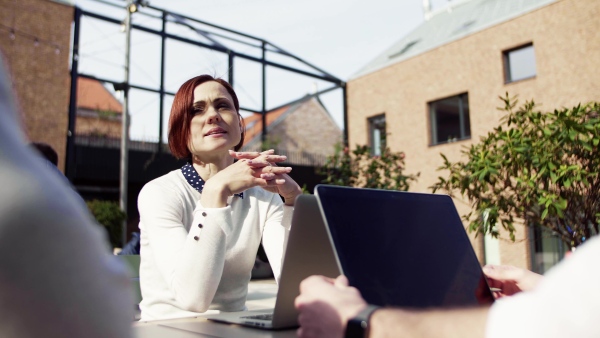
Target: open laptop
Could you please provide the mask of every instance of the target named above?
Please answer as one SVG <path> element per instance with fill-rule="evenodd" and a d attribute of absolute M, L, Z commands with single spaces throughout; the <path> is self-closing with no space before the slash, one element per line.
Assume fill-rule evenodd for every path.
<path fill-rule="evenodd" d="M 298 327 L 297 317 L 298 313 L 294 306 L 294 300 L 299 294 L 299 285 L 302 280 L 312 275 L 322 275 L 334 278 L 340 274 L 326 229 L 315 196 L 311 195 L 301 195 L 296 198 L 291 224 L 292 223 L 283 262 L 276 301 L 274 309 L 266 310 L 258 310 L 239 312 L 223 312 L 218 314 L 203 316 L 210 320 L 268 329 L 280 329 Z"/>
<path fill-rule="evenodd" d="M 491 303 L 494 299 L 452 199 L 446 195 L 428 194 L 322 185 L 317 185 L 315 191 L 340 269 L 348 278 L 351 285 L 357 288 L 368 303 L 381 306 L 396 306 L 417 308 L 463 306 Z"/>

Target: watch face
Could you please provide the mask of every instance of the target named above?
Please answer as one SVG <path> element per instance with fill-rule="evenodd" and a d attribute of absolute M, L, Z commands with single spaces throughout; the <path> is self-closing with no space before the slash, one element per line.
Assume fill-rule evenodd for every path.
<path fill-rule="evenodd" d="M 368 327 L 368 321 L 365 319 L 357 318 L 353 318 L 348 321 L 345 334 L 345 338 L 363 338 Z"/>

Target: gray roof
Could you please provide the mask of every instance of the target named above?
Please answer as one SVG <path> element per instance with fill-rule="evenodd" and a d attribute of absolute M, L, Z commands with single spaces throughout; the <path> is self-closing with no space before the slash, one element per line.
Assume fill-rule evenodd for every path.
<path fill-rule="evenodd" d="M 54 2 L 60 3 L 71 6 L 72 6 L 76 5 L 74 4 L 75 0 L 50 0 Z"/>
<path fill-rule="evenodd" d="M 558 0 L 463 0 L 461 1 L 452 1 L 449 5 L 432 12 L 430 18 L 369 63 L 350 78 L 354 79 L 415 56 L 451 42 L 522 15 L 554 2 Z"/>

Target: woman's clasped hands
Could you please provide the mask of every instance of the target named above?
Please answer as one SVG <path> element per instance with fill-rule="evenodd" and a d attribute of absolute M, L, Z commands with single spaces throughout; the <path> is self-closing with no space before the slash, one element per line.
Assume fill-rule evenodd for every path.
<path fill-rule="evenodd" d="M 266 190 L 283 196 L 287 205 L 292 205 L 297 195 L 302 193 L 301 188 L 288 174 L 292 171 L 292 167 L 280 167 L 275 164 L 283 162 L 288 158 L 283 155 L 276 155 L 273 149 L 261 152 L 238 152 L 230 151 L 230 155 L 238 160 L 236 163 L 242 163 L 252 168 L 252 176 L 257 180 L 254 180 L 255 185 L 263 187 Z"/>
<path fill-rule="evenodd" d="M 215 175 L 208 180 L 204 188 L 204 192 L 211 192 L 210 197 L 204 194 L 202 200 L 204 206 L 224 206 L 227 197 L 244 191 L 255 186 L 259 186 L 271 192 L 281 195 L 285 200 L 286 205 L 293 205 L 295 200 L 296 196 L 302 193 L 301 188 L 288 174 L 292 171 L 292 167 L 280 167 L 275 164 L 285 161 L 288 157 L 281 155 L 276 155 L 273 149 L 261 152 L 240 152 L 230 151 L 229 155 L 238 160 Z M 210 202 L 206 199 L 210 198 Z"/>

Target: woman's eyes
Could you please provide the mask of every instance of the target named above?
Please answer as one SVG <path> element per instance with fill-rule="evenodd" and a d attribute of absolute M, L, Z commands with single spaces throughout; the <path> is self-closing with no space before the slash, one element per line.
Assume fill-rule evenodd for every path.
<path fill-rule="evenodd" d="M 215 105 L 215 109 L 220 110 L 229 110 L 233 109 L 229 103 L 223 102 L 224 103 L 219 103 Z M 192 107 L 192 114 L 195 115 L 201 114 L 204 112 L 205 108 L 206 107 Z"/>

